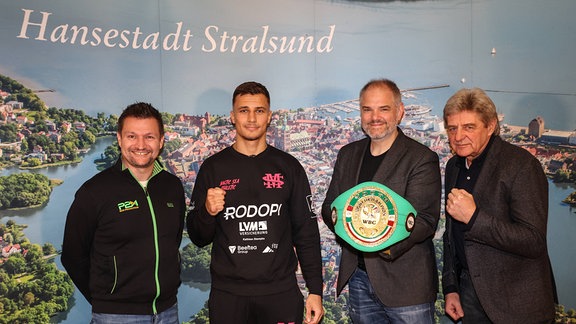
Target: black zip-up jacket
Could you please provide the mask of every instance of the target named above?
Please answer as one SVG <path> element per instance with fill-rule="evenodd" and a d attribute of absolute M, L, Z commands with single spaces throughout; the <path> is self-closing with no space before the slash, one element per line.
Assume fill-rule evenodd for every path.
<path fill-rule="evenodd" d="M 158 313 L 174 305 L 177 300 L 177 291 L 180 284 L 180 257 L 179 252 L 185 216 L 185 195 L 180 179 L 164 170 L 160 163 L 156 160 L 153 173 L 145 187 L 141 186 L 127 168 L 123 169 L 120 158 L 115 165 L 99 173 L 84 183 L 76 193 L 75 198 L 68 212 L 62 250 L 61 261 L 74 283 L 92 306 L 92 311 L 98 313 L 131 314 L 153 314 Z"/>

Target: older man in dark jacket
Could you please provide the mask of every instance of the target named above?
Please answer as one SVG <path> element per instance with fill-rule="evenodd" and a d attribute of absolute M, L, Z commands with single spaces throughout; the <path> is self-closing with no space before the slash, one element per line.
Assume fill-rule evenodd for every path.
<path fill-rule="evenodd" d="M 444 121 L 451 147 L 455 155 L 449 161 L 446 167 L 445 191 L 446 195 L 446 230 L 444 236 L 444 264 L 442 280 L 446 303 L 446 313 L 455 320 L 461 319 L 465 323 L 551 323 L 554 319 L 555 312 L 554 305 L 555 295 L 554 282 L 547 250 L 548 188 L 547 180 L 539 161 L 527 151 L 502 140 L 499 136 L 498 118 L 494 104 L 482 89 L 461 89 L 449 99 L 444 110 Z"/>

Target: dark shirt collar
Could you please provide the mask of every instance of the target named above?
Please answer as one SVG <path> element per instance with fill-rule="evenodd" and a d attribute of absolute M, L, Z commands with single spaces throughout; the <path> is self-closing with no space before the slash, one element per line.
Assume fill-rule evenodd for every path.
<path fill-rule="evenodd" d="M 472 164 L 471 167 L 474 168 L 480 168 L 483 164 L 486 158 L 488 152 L 493 143 L 496 136 L 497 135 L 492 135 L 488 143 L 482 152 L 478 157 L 474 159 Z M 456 166 L 460 168 L 466 168 L 466 157 L 461 157 L 459 156 L 457 160 Z"/>

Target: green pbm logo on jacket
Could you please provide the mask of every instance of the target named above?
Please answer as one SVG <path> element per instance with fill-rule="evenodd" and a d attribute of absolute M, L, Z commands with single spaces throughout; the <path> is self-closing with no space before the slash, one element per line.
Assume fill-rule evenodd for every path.
<path fill-rule="evenodd" d="M 129 201 L 118 203 L 118 210 L 120 213 L 131 210 L 139 208 L 137 200 L 133 200 L 135 201 Z"/>

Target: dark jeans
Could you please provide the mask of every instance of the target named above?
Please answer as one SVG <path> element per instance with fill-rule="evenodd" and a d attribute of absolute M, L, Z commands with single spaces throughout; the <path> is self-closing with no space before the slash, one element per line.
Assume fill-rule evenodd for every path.
<path fill-rule="evenodd" d="M 400 323 L 411 324 L 430 324 L 434 323 L 434 303 L 429 303 L 399 307 L 388 307 L 381 303 L 374 291 L 369 280 L 367 273 L 361 269 L 357 269 L 349 281 L 349 294 L 350 316 L 354 324 L 360 324 Z"/>
<path fill-rule="evenodd" d="M 118 314 L 92 313 L 92 317 L 91 324 L 179 324 L 178 313 L 178 308 L 176 303 L 174 306 L 162 312 L 155 315 L 140 315 Z"/>

